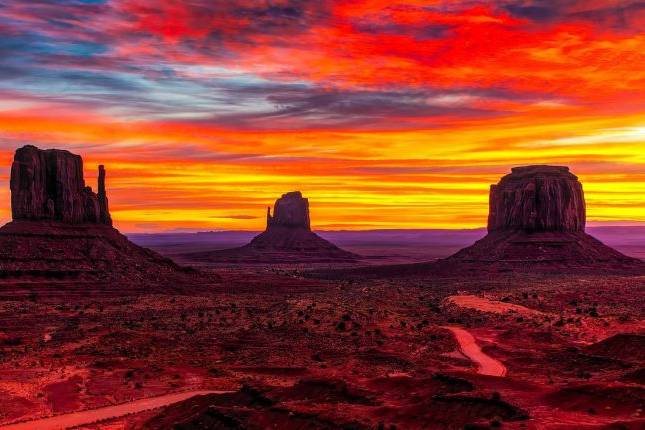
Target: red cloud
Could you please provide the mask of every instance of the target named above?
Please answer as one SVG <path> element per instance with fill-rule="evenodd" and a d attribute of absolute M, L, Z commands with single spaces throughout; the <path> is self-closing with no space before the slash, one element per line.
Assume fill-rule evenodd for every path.
<path fill-rule="evenodd" d="M 645 37 L 609 26 L 599 27 L 595 18 L 639 20 L 643 9 L 634 3 L 621 7 L 610 1 L 545 3 L 496 1 L 470 6 L 467 1 L 367 0 L 309 2 L 300 0 L 264 1 L 140 1 L 120 0 L 115 4 L 120 16 L 126 16 L 130 35 L 116 40 L 119 55 L 160 57 L 174 62 L 243 68 L 273 79 L 303 78 L 333 87 L 387 87 L 398 86 L 506 88 L 518 91 L 545 92 L 584 101 L 615 98 L 642 89 L 645 45 Z M 136 38 L 132 35 L 154 37 L 159 41 Z"/>
<path fill-rule="evenodd" d="M 298 0 L 244 0 L 232 2 L 228 0 L 168 0 L 161 2 L 150 0 L 139 1 L 119 0 L 116 4 L 116 8 L 131 20 L 135 29 L 162 37 L 168 41 L 179 41 L 183 39 L 198 39 L 208 37 L 214 42 L 233 39 L 244 40 L 254 35 L 271 34 L 282 35 L 307 26 L 309 22 L 321 17 L 326 2 L 314 2 Z"/>

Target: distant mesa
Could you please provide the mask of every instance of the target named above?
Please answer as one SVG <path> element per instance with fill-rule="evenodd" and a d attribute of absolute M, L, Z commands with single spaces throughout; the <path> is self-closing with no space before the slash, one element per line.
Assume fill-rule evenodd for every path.
<path fill-rule="evenodd" d="M 255 238 L 248 244 L 238 248 L 185 254 L 181 257 L 190 261 L 217 263 L 264 263 L 269 264 L 296 263 L 353 262 L 362 257 L 341 249 L 311 231 L 309 205 L 308 199 L 303 197 L 300 191 L 285 193 L 275 202 L 272 216 L 270 206 L 267 211 L 267 223 L 266 230 Z"/>
<path fill-rule="evenodd" d="M 641 261 L 624 255 L 585 233 L 586 209 L 583 188 L 577 177 L 569 171 L 569 167 L 557 166 L 535 165 L 513 168 L 511 173 L 503 177 L 497 185 L 491 185 L 489 203 L 488 234 L 482 239 L 443 261 L 449 263 L 476 263 L 481 269 L 508 270 L 553 270 L 569 268 L 584 268 L 597 269 L 601 268 L 620 269 L 643 265 Z"/>
<path fill-rule="evenodd" d="M 99 165 L 97 194 L 85 184 L 82 157 L 67 151 L 54 149 L 42 150 L 28 144 L 17 150 L 12 164 L 10 185 L 13 221 L 0 228 L 0 296 L 21 291 L 21 285 L 43 285 L 50 290 L 54 281 L 61 285 L 87 282 L 89 291 L 92 287 L 124 291 L 122 287 L 127 284 L 129 292 L 135 292 L 137 288 L 146 288 L 165 285 L 173 288 L 183 283 L 194 284 L 199 275 L 195 270 L 182 268 L 170 260 L 150 250 L 137 246 L 112 227 L 106 190 L 106 169 Z"/>

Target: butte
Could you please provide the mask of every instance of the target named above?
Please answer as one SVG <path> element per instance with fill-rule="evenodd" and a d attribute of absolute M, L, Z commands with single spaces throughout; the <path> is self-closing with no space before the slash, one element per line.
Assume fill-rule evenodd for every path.
<path fill-rule="evenodd" d="M 319 236 L 312 231 L 310 224 L 309 201 L 298 191 L 283 194 L 275 203 L 272 216 L 270 206 L 267 211 L 267 223 L 266 230 L 254 238 L 247 245 L 237 248 L 186 254 L 181 256 L 187 260 L 207 263 L 236 263 L 269 264 L 314 263 L 349 262 L 355 262 L 360 256 L 344 250 Z"/>
<path fill-rule="evenodd" d="M 568 167 L 560 166 L 535 165 L 513 168 L 511 173 L 503 177 L 498 184 L 491 186 L 489 201 L 488 234 L 471 246 L 442 261 L 443 264 L 471 265 L 485 271 L 512 271 L 607 270 L 618 271 L 644 268 L 645 264 L 641 261 L 627 256 L 605 245 L 585 232 L 586 218 L 586 206 L 582 184 L 575 175 L 570 172 Z"/>
<path fill-rule="evenodd" d="M 99 165 L 97 194 L 84 182 L 82 157 L 64 150 L 42 150 L 28 144 L 16 151 L 11 170 L 11 204 L 13 220 L 0 228 L 0 296 L 39 292 L 45 294 L 64 294 L 83 289 L 82 293 L 95 292 L 100 294 L 175 291 L 183 285 L 195 285 L 206 281 L 203 275 L 191 269 L 184 268 L 150 250 L 133 244 L 112 225 L 105 185 L 106 170 Z"/>
<path fill-rule="evenodd" d="M 570 172 L 568 167 L 560 166 L 536 165 L 515 168 L 497 184 L 490 186 L 488 229 L 487 235 L 472 245 L 459 251 L 452 256 L 432 262 L 322 271 L 315 272 L 310 276 L 326 278 L 365 277 L 422 277 L 426 276 L 471 277 L 495 275 L 503 272 L 518 273 L 555 273 L 582 274 L 596 272 L 631 275 L 645 274 L 645 262 L 625 255 L 599 241 L 585 232 L 586 218 L 586 205 L 582 186 L 577 177 Z"/>

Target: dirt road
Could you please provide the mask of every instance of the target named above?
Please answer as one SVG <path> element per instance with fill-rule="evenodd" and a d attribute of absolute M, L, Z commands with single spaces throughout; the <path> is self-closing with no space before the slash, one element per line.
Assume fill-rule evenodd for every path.
<path fill-rule="evenodd" d="M 485 354 L 477 344 L 475 338 L 465 329 L 458 327 L 447 327 L 454 335 L 459 344 L 459 351 L 472 361 L 478 365 L 478 374 L 502 377 L 506 375 L 507 371 L 506 367 L 499 361 Z"/>
<path fill-rule="evenodd" d="M 229 391 L 204 391 L 190 391 L 137 400 L 119 405 L 105 407 L 86 411 L 82 411 L 8 425 L 0 426 L 0 430 L 61 430 L 92 423 L 112 418 L 116 418 L 130 414 L 158 408 L 182 401 L 198 395 L 227 393 Z"/>

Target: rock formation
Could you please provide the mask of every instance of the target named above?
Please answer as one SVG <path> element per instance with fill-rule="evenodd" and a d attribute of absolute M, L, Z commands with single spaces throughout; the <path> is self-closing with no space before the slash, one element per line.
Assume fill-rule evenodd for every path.
<path fill-rule="evenodd" d="M 283 227 L 288 228 L 298 228 L 310 230 L 309 204 L 308 199 L 302 197 L 301 192 L 297 191 L 284 194 L 275 202 L 274 209 L 274 216 L 271 215 L 271 208 L 268 206 L 267 221 L 267 229 Z"/>
<path fill-rule="evenodd" d="M 311 272 L 309 276 L 333 279 L 442 276 L 455 277 L 497 276 L 500 272 L 581 273 L 645 274 L 645 262 L 626 256 L 585 233 L 586 210 L 582 185 L 567 167 L 537 165 L 513 168 L 512 173 L 503 177 L 499 183 L 490 187 L 488 234 L 473 244 L 444 259 L 426 263 L 390 265 Z"/>
<path fill-rule="evenodd" d="M 272 216 L 270 206 L 267 211 L 267 223 L 266 230 L 255 238 L 248 244 L 239 248 L 186 254 L 181 256 L 189 261 L 224 263 L 238 262 L 243 263 L 297 263 L 352 262 L 361 257 L 339 248 L 311 231 L 308 199 L 304 198 L 299 191 L 285 193 L 275 202 Z"/>
<path fill-rule="evenodd" d="M 108 201 L 106 193 L 105 182 L 106 173 L 103 165 L 99 165 L 98 188 L 98 192 L 97 194 L 99 206 L 99 223 L 108 225 L 112 225 L 112 220 L 109 212 Z"/>
<path fill-rule="evenodd" d="M 490 190 L 488 231 L 517 231 L 538 232 L 545 231 L 584 232 L 586 217 L 584 195 L 582 185 L 576 176 L 570 173 L 568 167 L 554 166 L 528 166 L 513 168 L 511 174 L 504 176 L 497 185 L 492 185 Z"/>
<path fill-rule="evenodd" d="M 105 192 L 105 170 L 102 165 L 99 169 L 99 195 L 95 194 L 90 187 L 86 187 L 83 175 L 83 165 L 81 157 L 64 150 L 42 150 L 30 145 L 17 149 L 12 166 L 10 185 L 11 189 L 12 215 L 14 220 L 53 220 L 71 224 L 98 223 L 111 225 L 111 218 L 108 210 Z"/>
<path fill-rule="evenodd" d="M 106 172 L 104 166 L 99 166 L 97 194 L 84 184 L 82 157 L 63 150 L 44 150 L 28 145 L 17 150 L 12 164 L 10 185 L 13 221 L 0 228 L 0 295 L 7 295 L 17 285 L 43 286 L 48 293 L 52 291 L 52 283 L 71 285 L 91 284 L 83 287 L 89 290 L 90 286 L 124 292 L 118 287 L 125 284 L 129 293 L 135 292 L 137 288 L 148 288 L 164 286 L 175 289 L 182 285 L 194 285 L 206 280 L 194 270 L 179 267 L 170 260 L 134 244 L 112 227 L 105 184 Z"/>
<path fill-rule="evenodd" d="M 270 206 L 267 211 L 267 224 L 265 232 L 251 240 L 250 246 L 261 249 L 307 250 L 315 251 L 325 249 L 339 249 L 310 231 L 310 226 L 309 201 L 298 191 L 283 194 L 275 203 L 272 217 Z"/>
<path fill-rule="evenodd" d="M 491 186 L 489 204 L 488 235 L 471 246 L 446 259 L 442 263 L 473 263 L 476 271 L 499 270 L 560 270 L 570 268 L 604 269 L 643 268 L 643 262 L 624 255 L 585 233 L 586 211 L 582 185 L 567 167 L 537 165 L 513 168 L 512 173 L 503 177 L 498 184 Z"/>

